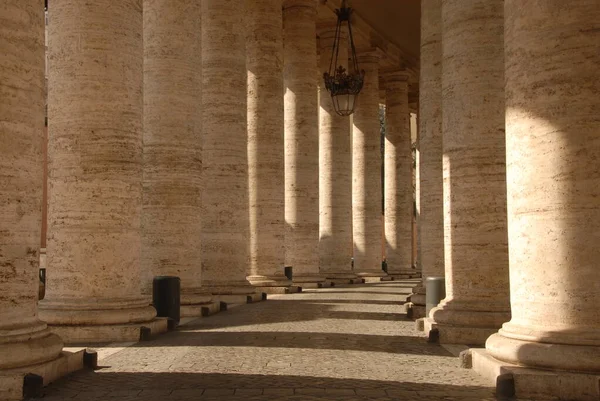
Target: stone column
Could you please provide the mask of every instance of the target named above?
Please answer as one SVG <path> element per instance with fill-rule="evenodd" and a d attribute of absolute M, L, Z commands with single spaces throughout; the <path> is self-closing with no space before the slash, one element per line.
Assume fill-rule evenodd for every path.
<path fill-rule="evenodd" d="M 558 0 L 545 1 L 543 7 L 536 3 L 507 0 L 505 4 L 506 128 L 509 238 L 512 320 L 487 340 L 486 348 L 494 359 L 480 360 L 473 355 L 473 367 L 483 373 L 497 371 L 498 366 L 515 377 L 516 394 L 520 397 L 551 396 L 563 399 L 600 400 L 600 270 L 598 264 L 600 257 L 600 176 L 598 170 L 600 155 L 600 102 L 598 22 L 600 18 L 598 2 L 573 2 L 567 7 Z"/>
<path fill-rule="evenodd" d="M 285 263 L 294 269 L 293 282 L 305 287 L 320 285 L 324 280 L 319 273 L 319 229 L 318 114 L 316 23 L 318 0 L 283 0 L 284 53 L 284 71 L 285 163 Z"/>
<path fill-rule="evenodd" d="M 142 232 L 142 264 L 143 292 L 152 294 L 152 280 L 154 276 L 176 276 L 181 278 L 181 311 L 183 316 L 201 315 L 201 305 L 210 302 L 211 298 L 201 287 L 201 122 L 201 4 L 194 0 L 143 0 L 144 28 L 144 166 Z"/>
<path fill-rule="evenodd" d="M 140 225 L 142 202 L 142 92 L 143 81 L 142 2 L 138 0 L 80 2 L 75 0 L 54 2 L 50 10 L 49 41 L 49 89 L 48 104 L 49 126 L 49 193 L 46 297 L 40 304 L 40 315 L 67 343 L 139 340 L 140 324 L 148 324 L 156 315 L 147 296 L 142 298 L 140 268 L 141 244 Z"/>
<path fill-rule="evenodd" d="M 384 190 L 385 219 L 384 223 L 388 274 L 392 276 L 410 275 L 412 273 L 413 235 L 413 193 L 412 156 L 410 122 L 410 116 L 408 106 L 408 73 L 402 71 L 389 74 L 385 79 L 386 87 L 386 128 L 384 164 L 385 177 Z"/>
<path fill-rule="evenodd" d="M 503 0 L 444 0 L 442 8 L 443 28 L 443 69 L 442 80 L 443 94 L 444 210 L 446 298 L 430 312 L 430 318 L 426 323 L 426 328 L 437 327 L 441 343 L 481 344 L 505 322 L 510 319 L 506 202 L 505 132 L 504 112 Z"/>
<path fill-rule="evenodd" d="M 254 285 L 262 287 L 289 287 L 291 283 L 284 274 L 285 254 L 284 234 L 285 230 L 284 199 L 284 151 L 283 56 L 282 0 L 246 0 L 247 19 L 246 24 L 246 58 L 248 74 L 248 150 L 250 221 L 250 264 L 248 280 Z"/>
<path fill-rule="evenodd" d="M 337 115 L 335 111 L 330 93 L 325 89 L 322 77 L 324 72 L 329 70 L 332 55 L 332 51 L 336 51 L 343 67 L 347 69 L 348 51 L 348 36 L 346 30 L 342 31 L 339 49 L 333 49 L 336 29 L 335 25 L 321 28 L 319 34 L 320 39 L 319 98 L 320 104 L 319 113 L 319 262 L 321 276 L 339 283 L 349 283 L 357 277 L 353 272 L 351 263 L 352 253 L 351 245 L 352 237 L 352 162 L 351 151 L 350 118 Z"/>
<path fill-rule="evenodd" d="M 203 115 L 202 159 L 203 164 L 202 219 L 202 254 L 203 284 L 221 301 L 243 303 L 248 296 L 253 296 L 254 289 L 245 278 L 250 261 L 248 183 L 247 130 L 247 82 L 245 40 L 245 31 L 242 27 L 245 10 L 238 0 L 202 0 L 202 62 L 203 84 L 202 109 Z"/>
<path fill-rule="evenodd" d="M 38 263 L 40 243 L 43 164 L 42 149 L 44 126 L 44 11 L 43 2 L 38 0 L 9 0 L 2 3 L 0 15 L 0 116 L 0 174 L 2 182 L 0 189 L 0 373 L 5 369 L 27 367 L 55 360 L 62 350 L 62 340 L 56 335 L 51 333 L 45 324 L 38 319 L 37 303 L 38 297 Z M 0 393 L 5 394 L 8 390 L 3 388 Z"/>
<path fill-rule="evenodd" d="M 442 89 L 441 85 L 442 65 L 441 10 L 442 0 L 421 0 L 421 41 L 419 95 L 419 212 L 420 264 L 422 271 L 423 283 L 415 288 L 410 298 L 411 303 L 409 311 L 413 318 L 419 319 L 425 317 L 425 289 L 424 285 L 426 277 L 444 277 L 444 242 L 443 219 L 442 130 Z"/>
<path fill-rule="evenodd" d="M 386 274 L 382 269 L 382 207 L 380 130 L 379 117 L 379 63 L 380 57 L 377 51 L 359 54 L 359 67 L 365 70 L 366 74 L 363 88 L 357 99 L 357 106 L 353 115 L 352 154 L 353 159 L 352 168 L 352 204 L 353 226 L 354 260 L 354 269 L 356 273 L 367 281 L 380 281 Z"/>

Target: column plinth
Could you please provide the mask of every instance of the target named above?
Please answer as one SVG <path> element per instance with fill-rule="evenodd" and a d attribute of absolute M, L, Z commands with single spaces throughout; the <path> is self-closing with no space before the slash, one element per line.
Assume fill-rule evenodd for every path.
<path fill-rule="evenodd" d="M 600 232 L 600 221 L 598 161 L 600 157 L 600 140 L 598 123 L 600 86 L 597 67 L 599 62 L 597 22 L 600 18 L 600 10 L 594 2 L 572 3 L 566 9 L 560 1 L 549 1 L 541 8 L 534 3 L 506 0 L 505 5 L 506 125 L 508 211 L 510 254 L 510 288 L 512 319 L 486 341 L 486 349 L 473 354 L 473 368 L 494 382 L 500 373 L 510 373 L 514 376 L 516 396 L 520 398 L 555 397 L 588 401 L 600 399 L 600 272 L 598 268 Z"/>
<path fill-rule="evenodd" d="M 425 281 L 427 277 L 444 277 L 444 239 L 443 222 L 442 123 L 442 88 L 441 84 L 442 68 L 442 37 L 441 0 L 421 0 L 421 35 L 419 93 L 419 137 L 418 141 L 419 205 L 418 228 L 420 265 L 422 272 L 422 285 L 418 287 L 420 296 L 425 294 Z M 414 318 L 425 317 L 425 297 L 411 298 L 413 313 Z"/>
<path fill-rule="evenodd" d="M 319 175 L 319 266 L 322 277 L 337 283 L 351 283 L 357 277 L 352 268 L 351 262 L 352 254 L 352 169 L 350 123 L 350 118 L 338 115 L 335 111 L 330 93 L 325 89 L 323 79 L 319 78 Z M 337 26 L 326 26 L 319 29 L 320 61 L 320 75 L 329 69 Z M 341 33 L 338 52 L 338 61 L 342 67 L 348 68 L 348 35 L 344 29 Z"/>
<path fill-rule="evenodd" d="M 359 55 L 359 67 L 365 71 L 364 86 L 357 100 L 355 113 L 353 114 L 352 155 L 352 205 L 354 257 L 354 271 L 360 277 L 368 281 L 376 281 L 388 275 L 382 270 L 382 213 L 381 152 L 379 114 L 379 67 L 380 57 L 377 51 L 363 53 Z"/>
<path fill-rule="evenodd" d="M 238 0 L 204 0 L 202 4 L 202 68 L 203 80 L 202 107 L 203 119 L 202 152 L 203 174 L 202 209 L 202 284 L 214 295 L 216 300 L 245 304 L 247 296 L 253 296 L 255 290 L 246 279 L 250 258 L 247 133 L 247 82 L 245 36 L 243 18 L 245 6 L 241 8 Z"/>
<path fill-rule="evenodd" d="M 408 106 L 408 72 L 398 71 L 385 76 L 386 106 L 386 126 L 384 160 L 384 170 L 385 174 L 384 185 L 384 222 L 387 270 L 388 275 L 399 277 L 403 274 L 412 272 L 413 230 L 412 231 L 413 211 L 412 159 L 412 148 L 410 126 L 410 116 Z"/>
<path fill-rule="evenodd" d="M 211 302 L 211 294 L 202 288 L 201 275 L 201 129 L 202 125 L 201 104 L 201 7 L 195 0 L 143 0 L 144 28 L 144 165 L 142 231 L 142 292 L 151 295 L 153 276 L 178 276 L 181 280 L 182 316 L 189 316 L 188 310 L 201 311 L 200 306 Z"/>
<path fill-rule="evenodd" d="M 48 28 L 49 58 L 49 87 L 48 104 L 49 126 L 49 193 L 46 296 L 40 303 L 40 318 L 48 323 L 68 343 L 138 340 L 141 325 L 152 321 L 156 313 L 148 298 L 141 295 L 140 262 L 141 248 L 140 223 L 142 199 L 142 72 L 143 57 L 142 36 L 142 12 L 139 0 L 131 0 L 115 3 L 107 0 L 83 4 L 77 1 L 67 0 L 54 5 L 50 14 L 51 23 Z M 132 338 L 117 330 L 111 331 L 114 325 L 131 326 Z"/>
<path fill-rule="evenodd" d="M 505 322 L 510 319 L 506 201 L 504 113 L 503 15 L 503 1 L 475 0 L 468 5 L 460 0 L 447 0 L 442 4 L 443 50 L 442 85 L 443 89 L 444 213 L 446 298 L 430 312 L 430 318 L 424 327 L 438 327 L 440 343 L 481 344 Z"/>
<path fill-rule="evenodd" d="M 319 272 L 319 228 L 318 115 L 316 23 L 318 0 L 284 0 L 283 5 L 284 60 L 284 103 L 285 221 L 285 265 L 293 267 L 293 284 L 317 284 L 324 281 Z"/>

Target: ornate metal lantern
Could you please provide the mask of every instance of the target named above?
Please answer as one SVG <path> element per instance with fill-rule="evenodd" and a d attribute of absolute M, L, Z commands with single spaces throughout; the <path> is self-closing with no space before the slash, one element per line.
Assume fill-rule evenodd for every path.
<path fill-rule="evenodd" d="M 359 69 L 355 46 L 353 38 L 350 18 L 353 10 L 346 6 L 346 0 L 342 0 L 341 8 L 336 10 L 337 17 L 338 17 L 335 37 L 332 49 L 332 55 L 328 72 L 324 72 L 324 81 L 326 89 L 330 92 L 335 110 L 340 116 L 348 116 L 353 114 L 357 97 L 363 87 L 365 72 Z M 347 24 L 349 38 L 351 50 L 351 55 L 348 61 L 349 69 L 344 68 L 340 63 L 338 59 L 340 46 L 340 39 L 344 24 Z"/>

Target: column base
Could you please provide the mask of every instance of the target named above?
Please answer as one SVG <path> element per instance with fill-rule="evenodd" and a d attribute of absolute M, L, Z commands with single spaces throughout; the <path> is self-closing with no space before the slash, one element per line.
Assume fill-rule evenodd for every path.
<path fill-rule="evenodd" d="M 40 321 L 34 321 L 19 327 L 0 328 L 0 372 L 9 369 L 16 369 L 23 367 L 35 365 L 56 359 L 60 354 L 63 347 L 63 340 L 50 331 L 46 324 Z"/>
<path fill-rule="evenodd" d="M 252 286 L 259 287 L 287 287 L 292 285 L 292 281 L 285 276 L 273 276 L 256 275 L 252 276 L 247 276 L 247 280 Z"/>
<path fill-rule="evenodd" d="M 490 384 L 496 386 L 497 395 L 506 397 L 529 398 L 533 399 L 542 398 L 547 398 L 565 400 L 596 401 L 600 399 L 600 373 L 582 373 L 546 370 L 527 368 L 500 361 L 491 356 L 486 349 L 471 349 L 463 357 L 471 360 L 462 364 L 469 367 L 489 381 Z"/>
<path fill-rule="evenodd" d="M 214 302 L 212 294 L 208 292 L 203 288 L 197 288 L 193 289 L 182 289 L 181 297 L 180 312 L 180 317 L 196 317 L 207 316 L 220 312 L 221 307 L 219 302 Z"/>
<path fill-rule="evenodd" d="M 299 286 L 303 288 L 319 288 L 330 287 L 334 284 L 330 281 L 321 276 L 317 275 L 302 275 L 298 274 L 298 275 L 294 274 L 293 279 L 293 285 Z"/>
<path fill-rule="evenodd" d="M 293 285 L 288 286 L 269 286 L 265 287 L 257 286 L 255 287 L 257 292 L 261 293 L 277 295 L 298 293 L 302 292 L 302 287 Z"/>
<path fill-rule="evenodd" d="M 429 334 L 430 342 L 445 344 L 462 344 L 474 346 L 478 346 L 483 345 L 489 336 L 496 332 L 499 328 L 489 327 L 479 327 L 455 326 L 437 323 L 434 319 L 429 317 L 423 319 L 424 331 Z"/>
<path fill-rule="evenodd" d="M 147 322 L 139 323 L 104 325 L 49 325 L 50 330 L 55 334 L 61 337 L 66 344 L 73 345 L 86 345 L 115 342 L 133 342 L 144 341 L 159 334 L 165 333 L 168 329 L 167 318 L 155 318 Z"/>
<path fill-rule="evenodd" d="M 375 272 L 365 272 L 357 273 L 356 275 L 360 278 L 364 279 L 365 284 L 366 283 L 374 283 L 384 281 L 392 281 L 392 277 L 390 276 L 386 273 L 382 271 L 381 272 L 377 272 L 373 271 Z"/>
<path fill-rule="evenodd" d="M 389 270 L 389 268 L 387 274 L 392 277 L 393 277 L 394 280 L 398 280 L 416 278 L 421 278 L 421 272 L 419 272 L 413 269 L 403 269 Z"/>
<path fill-rule="evenodd" d="M 240 282 L 226 283 L 204 283 L 203 288 L 212 294 L 212 300 L 215 302 L 222 302 L 234 305 L 244 304 L 262 301 L 266 299 L 266 294 L 257 291 L 255 287 L 251 285 L 245 280 Z"/>
<path fill-rule="evenodd" d="M 37 397 L 41 391 L 41 386 L 45 386 L 58 379 L 83 368 L 84 366 L 84 360 L 85 348 L 70 348 L 62 351 L 56 358 L 46 362 L 38 364 L 14 369 L 4 370 L 0 370 L 0 400 L 13 401 L 19 401 L 23 399 L 24 395 L 28 397 Z M 42 379 L 36 383 L 26 380 L 26 375 L 36 375 Z"/>

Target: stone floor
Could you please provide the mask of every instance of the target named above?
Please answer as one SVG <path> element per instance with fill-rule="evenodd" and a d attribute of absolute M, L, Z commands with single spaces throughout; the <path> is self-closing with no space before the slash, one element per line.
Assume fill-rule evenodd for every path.
<path fill-rule="evenodd" d="M 495 400 L 492 390 L 473 371 L 459 368 L 459 360 L 443 347 L 427 343 L 422 334 L 414 331 L 414 322 L 406 320 L 404 302 L 416 280 L 310 290 L 299 294 L 271 296 L 268 302 L 240 306 L 213 316 L 196 320 L 152 341 L 131 345 L 100 360 L 101 370 L 79 372 L 49 386 L 44 401 L 73 400 L 146 400 L 150 401 L 227 400 L 420 400 Z"/>

